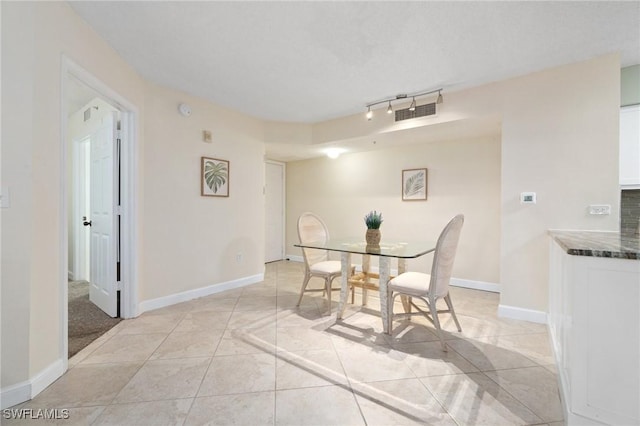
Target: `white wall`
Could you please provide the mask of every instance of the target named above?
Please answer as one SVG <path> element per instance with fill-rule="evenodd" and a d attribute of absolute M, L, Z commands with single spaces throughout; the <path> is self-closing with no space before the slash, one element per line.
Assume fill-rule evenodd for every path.
<path fill-rule="evenodd" d="M 139 109 L 137 183 L 138 214 L 136 218 L 139 297 L 141 301 L 255 274 L 260 270 L 264 247 L 263 170 L 260 123 L 187 96 L 146 83 L 63 2 L 0 2 L 2 26 L 2 183 L 11 189 L 11 208 L 2 210 L 1 363 L 1 389 L 30 381 L 65 356 L 59 343 L 62 324 L 60 290 L 66 276 L 62 230 L 64 201 L 61 115 L 61 64 L 63 52 Z M 447 94 L 440 121 L 491 114 L 503 116 L 500 227 L 500 278 L 503 305 L 535 310 L 546 310 L 547 260 L 546 228 L 617 229 L 619 205 L 617 181 L 618 113 L 620 102 L 620 67 L 617 55 L 607 56 L 459 93 Z M 327 215 L 353 214 L 344 223 L 355 230 L 362 215 L 373 208 L 389 212 L 382 232 L 392 233 L 405 208 L 396 204 L 399 183 L 381 182 L 378 190 L 356 179 L 352 187 L 336 196 L 319 193 L 336 212 Z M 205 154 L 231 160 L 231 196 L 228 200 L 199 197 L 199 157 Z M 316 143 L 376 133 L 359 115 L 312 126 L 311 136 Z M 317 168 L 331 173 L 315 178 L 340 185 L 331 175 L 345 174 L 335 166 L 366 158 L 377 164 L 393 164 L 396 171 L 405 167 L 409 154 L 384 158 L 372 153 Z M 429 194 L 444 194 L 437 204 L 438 229 L 459 207 L 431 180 Z M 540 204 L 526 210 L 513 201 L 521 190 L 537 190 Z M 495 279 L 495 263 L 485 269 L 455 270 L 461 277 Z M 588 217 L 585 207 L 592 203 L 612 204 L 611 217 Z M 194 114 L 191 121 L 183 120 L 174 109 L 181 100 L 192 103 Z M 377 205 L 355 205 L 347 198 L 361 188 L 361 197 L 369 196 Z M 215 143 L 206 147 L 199 139 L 203 129 L 212 129 Z M 429 202 L 409 213 L 419 219 L 431 208 Z M 237 252 L 244 251 L 244 264 L 234 264 Z M 315 208 L 315 204 L 297 205 L 295 212 Z M 270 140 L 277 140 L 276 129 L 269 127 Z M 452 188 L 462 197 L 465 186 Z M 425 160 L 410 167 L 430 166 Z M 332 230 L 341 226 L 331 219 Z"/>
<path fill-rule="evenodd" d="M 62 138 L 62 63 L 64 54 L 138 109 L 137 144 L 138 162 L 135 166 L 137 215 L 134 219 L 138 246 L 132 248 L 137 261 L 138 298 L 141 303 L 181 292 L 261 274 L 264 268 L 263 123 L 175 91 L 161 88 L 144 81 L 64 2 L 0 2 L 2 23 L 2 183 L 11 190 L 11 207 L 2 210 L 1 363 L 2 406 L 8 397 L 31 397 L 31 386 L 46 385 L 60 374 L 65 358 L 60 341 L 63 312 L 67 302 L 60 297 L 67 275 L 63 229 L 65 192 L 64 145 Z M 200 156 L 218 157 L 231 161 L 230 198 L 200 197 Z M 194 114 L 187 119 L 179 115 L 177 109 L 178 102 L 189 102 Z M 200 142 L 203 129 L 212 130 L 214 141 L 211 145 Z M 240 264 L 234 259 L 241 251 L 244 258 Z"/>
<path fill-rule="evenodd" d="M 497 84 L 496 89 L 504 92 L 502 154 L 502 202 L 501 283 L 503 287 L 501 305 L 546 312 L 548 299 L 548 229 L 619 230 L 619 210 L 618 161 L 619 139 L 620 67 L 618 55 L 608 55 L 592 60 L 544 71 Z M 589 216 L 588 204 L 608 204 L 612 206 L 611 216 Z M 539 202 L 535 205 L 520 205 L 518 198 L 521 191 L 535 191 Z"/>
<path fill-rule="evenodd" d="M 145 134 L 148 142 L 143 153 L 145 190 L 144 200 L 145 228 L 143 267 L 146 285 L 140 291 L 141 300 L 155 299 L 175 293 L 264 273 L 264 148 L 261 122 L 176 91 L 149 84 L 146 91 L 146 117 Z M 230 160 L 229 198 L 200 196 L 200 162 L 202 156 Z M 192 107 L 192 115 L 186 118 L 178 113 L 177 104 L 187 102 Z M 203 143 L 202 130 L 210 130 L 213 135 L 213 143 Z M 242 262 L 238 263 L 235 256 L 242 252 Z"/>
<path fill-rule="evenodd" d="M 465 214 L 465 222 L 454 272 L 456 278 L 495 283 L 499 282 L 500 200 L 500 148 L 499 137 L 481 139 L 448 141 L 411 145 L 390 149 L 343 155 L 334 160 L 323 158 L 287 163 L 287 251 L 288 255 L 301 256 L 300 250 L 292 246 L 297 242 L 296 220 L 303 211 L 312 211 L 322 217 L 334 237 L 364 237 L 366 229 L 363 218 L 371 210 L 382 211 L 384 220 L 381 229 L 382 239 L 407 240 L 431 239 L 435 241 L 442 229 L 451 218 L 459 213 Z M 401 201 L 401 177 L 402 169 L 428 168 L 427 201 Z M 432 256 L 424 256 L 408 263 L 410 269 L 428 271 Z M 354 263 L 360 263 L 360 259 L 354 258 Z"/>
<path fill-rule="evenodd" d="M 2 173 L 2 184 L 10 187 L 12 207 L 2 210 L 2 359 L 0 384 L 4 390 L 12 386 L 29 386 L 34 378 L 60 368 L 64 355 L 60 341 L 62 331 L 61 288 L 67 275 L 63 229 L 64 181 L 62 127 L 61 73 L 63 53 L 75 60 L 115 90 L 143 108 L 143 82 L 132 69 L 72 11 L 65 2 L 2 2 Z"/>
<path fill-rule="evenodd" d="M 500 221 L 500 226 L 486 228 L 500 238 L 500 243 L 478 252 L 484 256 L 493 251 L 487 261 L 491 265 L 481 268 L 456 266 L 454 273 L 475 280 L 495 280 L 498 267 L 501 292 L 501 314 L 543 321 L 547 305 L 548 260 L 547 229 L 554 228 L 617 230 L 619 213 L 618 170 L 618 120 L 620 97 L 620 68 L 618 55 L 612 54 L 597 58 L 459 92 L 445 93 L 445 103 L 440 106 L 437 117 L 414 120 L 411 126 L 433 126 L 489 117 L 497 117 L 502 123 L 500 178 L 493 190 L 500 191 L 500 207 L 487 204 Z M 347 225 L 353 231 L 361 228 L 358 218 L 371 209 L 383 210 L 389 220 L 383 225 L 383 234 L 403 237 L 411 227 L 404 225 L 394 229 L 403 212 L 390 201 L 398 195 L 397 183 L 377 182 L 378 177 L 367 168 L 369 164 L 384 177 L 394 176 L 407 165 L 418 168 L 430 160 L 406 162 L 410 156 L 403 150 L 388 149 L 383 153 L 352 154 L 332 164 L 323 159 L 288 163 L 288 192 L 287 241 L 289 253 L 296 238 L 295 221 L 302 210 L 315 210 L 327 217 L 332 232 L 345 233 Z M 364 136 L 375 139 L 402 131 L 405 123 L 393 123 L 393 118 L 379 113 L 371 123 L 364 120 L 363 113 L 313 125 L 314 144 L 336 143 Z M 455 186 L 456 201 L 477 196 L 477 190 L 472 183 Z M 588 204 L 611 204 L 612 211 L 610 216 L 589 216 Z M 520 205 L 519 196 L 522 191 L 535 191 L 538 196 L 538 205 Z M 449 182 L 435 183 L 432 179 L 429 184 L 429 194 L 440 191 L 449 195 Z M 428 200 L 424 208 L 446 210 L 440 203 L 451 200 L 446 198 Z M 462 165 L 472 167 L 476 160 L 461 153 L 458 158 Z M 451 211 L 434 216 L 442 224 Z M 299 176 L 308 190 L 297 189 Z M 363 201 L 362 206 L 351 203 L 351 196 Z M 340 188 L 350 179 L 356 182 L 345 189 Z M 470 232 L 466 222 L 463 238 Z M 483 246 L 478 240 L 474 248 Z M 372 180 L 377 185 L 367 186 Z M 381 167 L 383 161 L 390 167 Z"/>

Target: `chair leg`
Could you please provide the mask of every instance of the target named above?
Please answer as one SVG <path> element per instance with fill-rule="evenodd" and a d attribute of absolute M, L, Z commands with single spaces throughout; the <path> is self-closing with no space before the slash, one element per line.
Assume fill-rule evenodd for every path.
<path fill-rule="evenodd" d="M 437 332 L 443 351 L 447 352 L 448 350 L 443 338 L 440 324 L 438 316 L 436 304 L 436 300 L 433 300 L 428 303 L 433 322 Z"/>
<path fill-rule="evenodd" d="M 453 318 L 459 332 L 462 332 L 461 327 L 454 310 L 452 302 L 448 293 L 444 298 L 450 312 Z"/>
<path fill-rule="evenodd" d="M 402 295 L 401 298 L 401 299 L 405 313 L 411 313 L 412 309 L 411 304 L 412 298 L 407 296 Z M 411 318 L 409 315 L 409 319 Z"/>
<path fill-rule="evenodd" d="M 297 303 L 296 306 L 300 306 L 301 301 L 305 290 L 311 277 L 309 273 L 307 272 L 305 275 L 301 289 L 299 298 Z"/>
<path fill-rule="evenodd" d="M 329 307 L 329 311 L 331 311 L 331 305 L 332 297 L 331 293 L 332 293 L 331 289 L 332 283 L 332 279 L 328 278 L 326 278 L 325 281 L 325 291 L 327 294 L 327 298 Z"/>

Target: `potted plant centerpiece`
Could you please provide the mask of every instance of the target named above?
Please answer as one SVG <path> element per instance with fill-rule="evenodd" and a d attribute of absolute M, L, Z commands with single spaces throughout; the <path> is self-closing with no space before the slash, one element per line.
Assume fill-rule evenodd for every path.
<path fill-rule="evenodd" d="M 364 220 L 367 227 L 367 230 L 365 238 L 368 246 L 379 246 L 380 241 L 381 237 L 380 229 L 379 229 L 383 221 L 382 214 L 374 210 L 369 212 L 365 217 Z"/>

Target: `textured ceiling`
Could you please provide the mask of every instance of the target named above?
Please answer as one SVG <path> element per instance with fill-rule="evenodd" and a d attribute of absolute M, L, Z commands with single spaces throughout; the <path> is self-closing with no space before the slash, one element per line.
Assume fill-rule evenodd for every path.
<path fill-rule="evenodd" d="M 132 2 L 89 2 L 71 2 L 72 7 L 130 64 L 147 80 L 181 90 L 253 116 L 269 120 L 312 123 L 364 111 L 365 104 L 399 94 L 440 88 L 456 90 L 619 51 L 622 67 L 640 63 L 640 2 L 487 2 Z"/>

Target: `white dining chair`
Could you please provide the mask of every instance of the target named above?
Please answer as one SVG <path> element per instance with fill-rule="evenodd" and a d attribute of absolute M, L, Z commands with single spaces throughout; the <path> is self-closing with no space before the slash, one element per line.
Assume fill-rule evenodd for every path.
<path fill-rule="evenodd" d="M 331 309 L 331 292 L 340 290 L 340 287 L 333 288 L 332 283 L 334 279 L 341 276 L 341 262 L 337 260 L 329 260 L 329 251 L 320 249 L 302 248 L 303 257 L 305 266 L 305 273 L 297 305 L 299 306 L 305 292 L 315 292 L 319 291 L 326 292 L 329 305 L 329 312 Z M 325 243 L 329 238 L 329 232 L 327 227 L 320 217 L 310 212 L 304 212 L 298 219 L 297 227 L 299 240 L 301 244 L 316 242 Z M 308 288 L 307 287 L 312 276 L 324 279 L 324 287 L 320 289 Z"/>
<path fill-rule="evenodd" d="M 450 313 L 460 333 L 461 327 L 456 316 L 449 292 L 449 285 L 460 235 L 464 220 L 464 216 L 460 214 L 456 216 L 445 226 L 438 239 L 436 246 L 432 265 L 431 274 L 416 272 L 404 272 L 388 282 L 389 299 L 388 310 L 388 331 L 392 333 L 392 325 L 394 317 L 393 310 L 394 301 L 397 296 L 403 296 L 403 303 L 406 312 L 402 314 L 396 314 L 395 318 L 408 317 L 415 315 L 423 315 L 434 324 L 443 350 L 448 351 L 443 337 L 438 314 L 445 313 Z M 413 302 L 412 298 L 418 298 L 426 303 L 428 311 L 423 310 Z M 439 299 L 444 299 L 448 309 L 438 310 L 436 304 Z M 418 312 L 411 312 L 411 307 L 416 308 Z"/>

